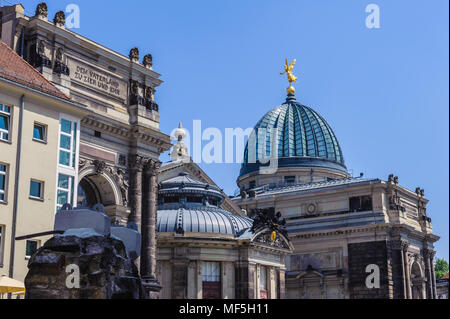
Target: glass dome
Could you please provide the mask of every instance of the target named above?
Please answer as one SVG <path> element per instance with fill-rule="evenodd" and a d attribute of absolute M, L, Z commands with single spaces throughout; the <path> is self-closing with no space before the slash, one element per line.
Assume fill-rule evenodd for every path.
<path fill-rule="evenodd" d="M 243 164 L 241 168 L 240 176 L 256 171 L 267 163 L 273 152 L 278 161 L 278 167 L 316 167 L 327 168 L 347 173 L 347 170 L 341 148 L 333 131 L 324 118 L 311 108 L 297 102 L 293 94 L 289 94 L 285 103 L 271 110 L 258 122 L 246 146 Z"/>

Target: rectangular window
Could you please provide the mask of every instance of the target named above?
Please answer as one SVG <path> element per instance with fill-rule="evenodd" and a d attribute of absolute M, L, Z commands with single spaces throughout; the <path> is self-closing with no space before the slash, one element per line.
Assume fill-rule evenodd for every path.
<path fill-rule="evenodd" d="M 30 197 L 34 199 L 38 199 L 42 200 L 43 198 L 43 182 L 38 181 L 34 180 L 31 180 L 30 185 Z"/>
<path fill-rule="evenodd" d="M 372 200 L 372 196 L 361 196 L 357 197 L 353 197 L 349 199 L 349 202 L 350 212 L 354 212 L 369 211 L 373 210 Z"/>
<path fill-rule="evenodd" d="M 260 266 L 260 299 L 268 299 L 268 291 L 267 286 L 268 288 L 267 281 L 267 268 L 263 266 Z"/>
<path fill-rule="evenodd" d="M 256 186 L 256 181 L 251 181 L 249 184 L 249 189 L 254 189 Z"/>
<path fill-rule="evenodd" d="M 10 133 L 11 108 L 10 107 L 2 104 L 0 104 L 0 140 L 9 141 Z"/>
<path fill-rule="evenodd" d="M 295 184 L 296 179 L 295 176 L 285 176 L 285 183 L 288 184 L 292 185 Z"/>
<path fill-rule="evenodd" d="M 3 247 L 4 247 L 3 243 L 3 239 L 5 231 L 4 229 L 5 229 L 3 225 L 0 225 L 0 268 L 3 264 Z"/>
<path fill-rule="evenodd" d="M 64 116 L 60 118 L 59 137 L 59 151 L 57 175 L 57 186 L 55 192 L 56 199 L 55 203 L 56 211 L 62 208 L 63 205 L 67 204 L 76 205 L 77 189 L 75 184 L 77 180 L 78 158 L 79 147 L 78 142 L 79 120 Z"/>
<path fill-rule="evenodd" d="M 58 176 L 57 195 L 57 210 L 61 209 L 63 205 L 69 203 L 73 203 L 74 191 L 74 179 L 72 176 L 68 176 L 63 174 L 59 174 Z"/>
<path fill-rule="evenodd" d="M 77 128 L 77 123 L 65 119 L 61 119 L 60 128 L 60 135 L 59 158 L 59 164 L 68 167 L 75 167 L 75 160 L 77 148 L 76 150 L 76 142 L 77 134 L 76 136 Z"/>
<path fill-rule="evenodd" d="M 202 262 L 202 285 L 203 299 L 221 299 L 221 268 L 219 262 Z"/>
<path fill-rule="evenodd" d="M 46 142 L 47 134 L 47 128 L 46 126 L 42 124 L 34 123 L 33 134 L 33 140 L 35 140 L 41 142 Z"/>
<path fill-rule="evenodd" d="M 7 177 L 7 167 L 5 164 L 1 164 L 0 162 L 0 202 L 6 202 L 6 195 Z"/>
<path fill-rule="evenodd" d="M 33 254 L 37 251 L 38 247 L 38 242 L 36 241 L 31 240 L 27 240 L 26 245 L 26 258 L 31 258 Z"/>

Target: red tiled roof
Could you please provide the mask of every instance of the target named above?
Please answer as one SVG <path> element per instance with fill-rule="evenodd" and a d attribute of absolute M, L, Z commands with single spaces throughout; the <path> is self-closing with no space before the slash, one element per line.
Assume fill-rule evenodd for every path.
<path fill-rule="evenodd" d="M 444 277 L 440 278 L 443 279 L 449 279 L 449 273 L 447 273 Z"/>
<path fill-rule="evenodd" d="M 9 47 L 7 44 L 0 40 L 0 77 L 22 84 L 29 87 L 65 100 L 69 100 L 71 99 L 62 92 L 53 84 L 49 81 L 38 71 L 27 62 Z"/>

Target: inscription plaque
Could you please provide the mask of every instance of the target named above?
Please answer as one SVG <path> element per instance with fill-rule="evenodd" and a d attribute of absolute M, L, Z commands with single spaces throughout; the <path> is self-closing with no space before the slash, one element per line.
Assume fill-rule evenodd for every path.
<path fill-rule="evenodd" d="M 68 66 L 70 70 L 70 76 L 71 80 L 88 87 L 94 90 L 120 99 L 124 101 L 126 100 L 128 87 L 126 82 L 97 68 L 72 59 L 68 59 Z"/>

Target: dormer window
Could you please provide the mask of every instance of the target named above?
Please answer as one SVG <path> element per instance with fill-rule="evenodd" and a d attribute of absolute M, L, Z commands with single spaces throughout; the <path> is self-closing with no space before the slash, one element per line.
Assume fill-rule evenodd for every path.
<path fill-rule="evenodd" d="M 296 177 L 294 176 L 285 176 L 284 180 L 286 184 L 291 185 L 295 184 L 296 180 Z"/>
<path fill-rule="evenodd" d="M 219 202 L 218 200 L 213 198 L 209 198 L 208 201 L 210 205 L 218 207 L 219 206 Z"/>
<path fill-rule="evenodd" d="M 372 200 L 372 196 L 360 196 L 358 197 L 353 197 L 349 199 L 350 212 L 356 212 L 369 211 L 373 210 Z"/>
<path fill-rule="evenodd" d="M 166 196 L 168 197 L 164 197 L 164 203 L 179 203 L 180 201 L 180 197 L 178 196 Z"/>
<path fill-rule="evenodd" d="M 188 195 L 187 200 L 188 203 L 203 204 L 203 197 L 199 196 L 189 196 Z"/>

